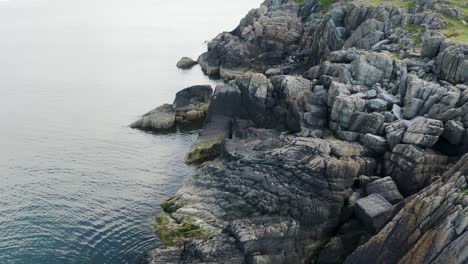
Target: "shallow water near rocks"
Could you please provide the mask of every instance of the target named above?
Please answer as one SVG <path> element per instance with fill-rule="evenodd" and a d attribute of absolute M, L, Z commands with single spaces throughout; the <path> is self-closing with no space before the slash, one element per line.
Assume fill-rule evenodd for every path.
<path fill-rule="evenodd" d="M 129 129 L 128 125 L 140 115 L 163 103 L 172 102 L 175 92 L 190 85 L 213 83 L 204 76 L 198 67 L 190 71 L 182 71 L 175 68 L 176 61 L 183 56 L 197 57 L 204 49 L 206 41 L 216 36 L 220 31 L 233 29 L 249 9 L 260 4 L 259 0 L 183 0 L 173 1 L 151 0 L 128 1 L 116 0 L 0 0 L 0 119 L 2 123 L 0 131 L 0 263 L 136 263 L 149 250 L 159 246 L 159 241 L 152 231 L 153 216 L 161 211 L 159 205 L 162 200 L 174 194 L 193 169 L 182 162 L 185 154 L 197 132 L 181 132 L 173 134 L 157 135 Z"/>

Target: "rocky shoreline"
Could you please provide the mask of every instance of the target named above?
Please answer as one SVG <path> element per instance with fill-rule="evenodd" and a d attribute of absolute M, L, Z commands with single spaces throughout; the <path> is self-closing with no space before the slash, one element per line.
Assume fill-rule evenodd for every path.
<path fill-rule="evenodd" d="M 155 230 L 167 247 L 150 253 L 149 263 L 468 263 L 468 257 L 468 125 L 468 46 L 463 38 L 468 32 L 464 16 L 465 3 L 425 0 L 405 2 L 329 2 L 321 0 L 266 0 L 259 8 L 251 10 L 234 31 L 222 33 L 208 44 L 208 51 L 200 56 L 197 62 L 184 57 L 177 66 L 189 69 L 198 63 L 206 74 L 222 78 L 226 83 L 217 87 L 195 86 L 179 91 L 173 104 L 159 107 L 145 115 L 131 127 L 162 132 L 184 124 L 203 120 L 203 127 L 185 161 L 199 165 L 176 195 L 161 204 L 166 213 L 158 216 Z"/>

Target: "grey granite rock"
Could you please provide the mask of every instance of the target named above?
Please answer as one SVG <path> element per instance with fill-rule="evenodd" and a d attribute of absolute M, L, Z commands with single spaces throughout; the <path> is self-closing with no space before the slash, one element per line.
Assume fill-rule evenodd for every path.
<path fill-rule="evenodd" d="M 403 200 L 403 197 L 399 191 L 395 183 L 391 177 L 386 177 L 381 179 L 374 181 L 370 183 L 366 186 L 366 191 L 368 195 L 375 194 L 379 194 L 392 204 L 395 204 Z"/>
<path fill-rule="evenodd" d="M 387 140 L 385 138 L 371 134 L 366 134 L 362 136 L 361 135 L 360 141 L 363 145 L 372 150 L 376 153 L 378 154 L 382 154 L 386 152 L 388 148 Z"/>
<path fill-rule="evenodd" d="M 405 201 L 403 207 L 385 228 L 349 256 L 344 263 L 348 264 L 367 263 L 464 263 L 468 260 L 466 248 L 468 242 L 467 223 L 468 223 L 466 190 L 468 187 L 466 177 L 468 170 L 468 156 L 465 155 L 460 161 L 449 170 L 437 181 L 416 195 Z"/>
<path fill-rule="evenodd" d="M 192 59 L 187 57 L 183 57 L 178 61 L 176 66 L 181 69 L 189 69 L 196 65 L 198 63 Z"/>
<path fill-rule="evenodd" d="M 468 80 L 468 60 L 466 56 L 468 55 L 468 49 L 467 45 L 459 44 L 455 44 L 444 42 L 441 46 L 440 51 L 436 59 L 436 66 L 437 72 L 439 77 L 455 84 L 459 83 L 463 83 Z"/>
<path fill-rule="evenodd" d="M 418 145 L 424 147 L 431 147 L 437 142 L 439 138 L 442 134 L 444 129 L 443 123 L 438 120 L 424 118 L 420 117 L 413 121 L 411 125 L 408 128 L 403 137 L 402 143 L 413 144 Z"/>
<path fill-rule="evenodd" d="M 389 152 L 385 154 L 383 166 L 384 168 L 384 175 L 388 175 L 392 177 L 403 195 L 408 196 L 419 191 L 431 183 L 435 178 L 446 170 L 448 162 L 448 157 L 429 149 L 425 150 L 414 145 L 400 144 L 394 147 L 391 153 Z"/>
<path fill-rule="evenodd" d="M 395 121 L 395 122 L 389 124 L 385 127 L 386 133 L 386 137 L 389 147 L 390 150 L 394 150 L 393 149 L 396 145 L 400 144 L 402 140 L 406 130 L 406 128 L 403 122 L 399 121 Z"/>
<path fill-rule="evenodd" d="M 363 222 L 365 226 L 374 232 L 378 232 L 387 222 L 391 220 L 392 215 L 393 211 L 393 207 L 384 197 L 379 194 L 372 194 L 368 196 L 360 199 L 356 201 L 355 212 L 356 216 Z"/>
<path fill-rule="evenodd" d="M 179 206 L 171 215 L 175 219 L 184 219 L 188 217 L 216 235 L 208 240 L 200 241 L 199 248 L 203 245 L 211 249 L 213 256 L 217 256 L 221 253 L 211 247 L 209 242 L 219 236 L 229 235 L 245 257 L 253 261 L 259 259 L 282 260 L 278 263 L 298 263 L 318 253 L 323 242 L 333 235 L 331 231 L 340 225 L 340 215 L 335 213 L 344 206 L 344 202 L 351 193 L 354 178 L 362 174 L 374 175 L 377 162 L 366 155 L 367 150 L 358 144 L 354 144 L 333 140 L 328 141 L 319 139 L 290 137 L 288 138 L 260 137 L 255 136 L 250 138 L 227 140 L 223 154 L 225 158 L 206 163 L 200 167 L 185 185 L 171 201 Z M 211 256 L 206 256 L 205 261 L 224 262 Z M 185 246 L 183 254 L 190 254 L 194 260 L 196 256 Z M 269 217 L 275 215 L 279 217 Z"/>
<path fill-rule="evenodd" d="M 198 121 L 203 121 L 207 113 L 210 101 L 211 96 L 213 92 L 211 86 L 207 85 L 201 85 L 199 86 L 195 86 L 189 87 L 178 92 L 174 101 L 173 104 L 174 111 L 176 112 L 176 121 L 180 123 L 184 123 Z"/>
<path fill-rule="evenodd" d="M 142 116 L 140 119 L 130 125 L 130 127 L 145 130 L 150 130 L 156 132 L 166 132 L 174 128 L 179 125 L 186 124 L 192 124 L 195 122 L 199 122 L 203 121 L 207 113 L 208 108 L 212 91 L 211 87 L 207 85 L 199 85 L 186 88 L 178 92 L 172 105 L 166 104 L 155 109 Z"/>
<path fill-rule="evenodd" d="M 458 177 L 456 188 L 442 176 L 452 161 L 468 151 L 468 90 L 465 84 L 468 74 L 466 45 L 451 43 L 435 30 L 445 27 L 445 19 L 436 12 L 421 12 L 427 8 L 450 13 L 455 9 L 438 0 L 416 0 L 415 7 L 409 9 L 387 5 L 372 7 L 353 2 L 337 2 L 326 9 L 320 1 L 267 0 L 257 9 L 251 10 L 234 31 L 222 33 L 208 44 L 208 51 L 199 57 L 201 68 L 209 75 L 218 75 L 227 82 L 217 88 L 211 100 L 203 128 L 191 152 L 192 160 L 207 161 L 198 167 L 175 197 L 166 203 L 169 215 L 176 227 L 187 223 L 201 231 L 201 237 L 182 239 L 183 248 L 156 251 L 153 261 L 177 263 L 342 263 L 348 255 L 347 263 L 463 263 L 467 258 L 464 252 L 465 202 L 460 195 L 467 186 L 460 183 L 465 170 Z M 407 30 L 410 23 L 427 29 L 422 35 Z M 379 231 L 392 218 L 392 222 L 371 238 L 371 233 Z M 435 185 L 438 193 L 426 193 Z M 422 48 L 413 40 L 421 38 Z M 406 57 L 402 61 L 395 54 Z"/>
<path fill-rule="evenodd" d="M 462 140 L 464 135 L 465 129 L 462 123 L 452 120 L 446 122 L 444 130 L 442 137 L 452 144 L 456 145 L 460 143 L 461 143 Z"/>
<path fill-rule="evenodd" d="M 145 130 L 149 130 L 158 132 L 170 130 L 170 129 L 174 128 L 176 119 L 176 114 L 171 104 L 165 104 L 149 112 L 144 115 L 138 120 L 130 125 L 131 128 L 135 128 Z"/>
<path fill-rule="evenodd" d="M 437 36 L 433 36 L 426 38 L 423 42 L 423 47 L 421 53 L 421 55 L 428 58 L 432 58 L 436 56 L 439 52 L 441 44 L 444 42 L 445 38 L 443 35 L 435 35 Z"/>
<path fill-rule="evenodd" d="M 237 86 L 223 85 L 216 86 L 216 88 L 211 101 L 202 131 L 199 133 L 199 137 L 197 139 L 192 145 L 190 150 L 186 157 L 186 163 L 192 163 L 204 161 L 217 157 L 220 153 L 221 142 L 231 134 L 232 118 L 236 116 L 237 117 L 247 119 L 247 115 L 246 111 L 242 106 L 242 99 L 241 92 Z"/>
<path fill-rule="evenodd" d="M 367 108 L 371 111 L 376 111 L 380 112 L 385 111 L 388 109 L 389 103 L 386 101 L 382 99 L 372 99 L 368 101 L 367 102 Z"/>

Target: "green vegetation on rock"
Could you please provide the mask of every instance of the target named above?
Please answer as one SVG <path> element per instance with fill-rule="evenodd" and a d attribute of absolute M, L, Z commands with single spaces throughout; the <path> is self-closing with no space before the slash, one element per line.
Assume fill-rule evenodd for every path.
<path fill-rule="evenodd" d="M 464 20 L 463 20 L 445 15 L 442 15 L 447 22 L 446 28 L 440 31 L 447 36 L 450 40 L 454 42 L 468 44 L 468 5 L 466 0 L 449 0 L 448 3 L 463 10 L 465 14 Z M 387 5 L 399 7 L 404 8 L 414 8 L 415 6 L 414 1 L 398 0 L 369 0 L 365 2 L 367 6 L 375 7 L 383 5 Z M 408 24 L 406 28 L 409 32 L 417 34 L 420 36 L 425 32 L 424 28 L 419 26 Z M 421 41 L 420 37 L 414 37 L 413 41 L 416 46 L 421 46 Z M 436 11 L 430 10 L 426 10 L 423 12 L 434 12 Z"/>
<path fill-rule="evenodd" d="M 397 53 L 390 53 L 390 54 L 394 59 L 403 60 L 404 58 L 401 54 Z"/>
<path fill-rule="evenodd" d="M 169 213 L 173 213 L 177 211 L 180 207 L 176 202 L 174 198 L 172 198 L 167 200 L 163 202 L 162 202 L 161 206 L 165 212 Z"/>
<path fill-rule="evenodd" d="M 414 35 L 414 36 L 412 39 L 414 45 L 417 46 L 421 46 L 422 44 L 421 36 L 426 32 L 426 30 L 425 28 L 421 26 L 408 23 L 405 27 L 406 30 Z"/>
<path fill-rule="evenodd" d="M 155 231 L 158 236 L 161 240 L 166 246 L 175 246 L 179 247 L 183 246 L 185 239 L 190 238 L 195 238 L 206 237 L 210 235 L 210 232 L 201 228 L 201 227 L 197 225 L 191 220 L 187 218 L 180 223 L 178 223 L 173 219 L 169 216 L 165 214 L 161 214 L 156 217 Z"/>
<path fill-rule="evenodd" d="M 453 6 L 460 8 L 464 11 L 465 19 L 465 21 L 468 20 L 468 1 L 466 0 L 449 0 L 448 3 L 449 3 Z"/>
<path fill-rule="evenodd" d="M 414 7 L 414 3 L 413 1 L 397 0 L 368 0 L 367 5 L 373 7 L 375 7 L 383 5 L 387 5 L 405 8 L 410 8 Z"/>
<path fill-rule="evenodd" d="M 297 5 L 302 6 L 304 5 L 305 0 L 294 0 L 294 1 Z"/>
<path fill-rule="evenodd" d="M 319 0 L 320 4 L 320 5 L 324 11 L 328 11 L 329 7 L 334 3 L 337 1 L 335 0 Z"/>
<path fill-rule="evenodd" d="M 468 196 L 468 189 L 466 189 L 462 191 L 459 193 L 462 195 Z"/>
<path fill-rule="evenodd" d="M 189 153 L 187 155 L 185 160 L 187 164 L 200 163 L 214 158 L 218 156 L 219 156 L 221 148 L 221 141 L 215 140 L 211 140 L 213 141 L 209 141 L 198 143 L 199 144 L 193 146 Z"/>
<path fill-rule="evenodd" d="M 450 17 L 450 16 L 445 15 L 443 16 L 447 23 L 446 28 L 442 30 L 442 33 L 447 36 L 447 37 L 454 42 L 468 44 L 468 24 L 464 24 L 463 21 L 460 20 L 454 17 Z"/>

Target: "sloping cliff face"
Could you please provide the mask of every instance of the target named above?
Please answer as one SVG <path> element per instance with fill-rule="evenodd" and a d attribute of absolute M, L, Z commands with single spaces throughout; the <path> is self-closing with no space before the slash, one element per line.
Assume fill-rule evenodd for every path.
<path fill-rule="evenodd" d="M 405 201 L 400 211 L 384 229 L 355 251 L 346 259 L 345 263 L 466 263 L 468 256 L 467 248 L 468 242 L 468 201 L 467 180 L 466 176 L 468 172 L 468 155 L 465 155 L 459 162 L 443 175 L 441 179 L 435 182 L 421 192 Z"/>
<path fill-rule="evenodd" d="M 468 45 L 453 42 L 442 34 L 448 32 L 454 20 L 463 24 L 462 8 L 435 1 L 416 1 L 407 8 L 389 5 L 368 6 L 364 3 L 350 2 L 326 6 L 326 1 L 267 0 L 260 8 L 251 11 L 234 31 L 222 33 L 208 45 L 208 51 L 197 60 L 208 75 L 219 75 L 227 82 L 217 87 L 212 95 L 202 131 L 187 157 L 187 162 L 203 162 L 175 196 L 163 203 L 166 214 L 157 217 L 156 232 L 169 247 L 151 252 L 150 263 L 467 263 L 468 195 L 467 187 L 468 117 Z M 459 18 L 447 17 L 446 13 L 455 14 Z"/>

